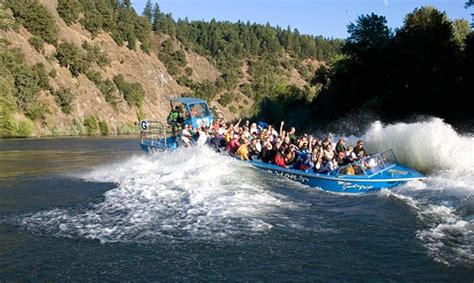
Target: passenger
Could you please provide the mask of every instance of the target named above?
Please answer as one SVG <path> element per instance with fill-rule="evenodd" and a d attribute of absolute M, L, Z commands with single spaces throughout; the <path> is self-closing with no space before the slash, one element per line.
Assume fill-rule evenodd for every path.
<path fill-rule="evenodd" d="M 296 144 L 296 131 L 295 127 L 291 127 L 289 132 L 288 133 L 289 138 L 290 136 L 290 140 L 292 144 Z"/>
<path fill-rule="evenodd" d="M 336 156 L 335 152 L 332 148 L 332 144 L 330 143 L 329 142 L 326 146 L 325 150 L 324 148 L 323 159 L 323 163 L 325 171 L 331 171 L 337 168 L 338 167 L 337 162 L 335 158 Z"/>
<path fill-rule="evenodd" d="M 291 144 L 292 146 L 290 138 L 287 136 L 286 136 L 283 141 L 282 143 L 282 147 L 285 152 L 288 150 L 289 150 L 290 146 Z"/>
<path fill-rule="evenodd" d="M 229 124 L 227 127 L 224 137 L 224 140 L 227 145 L 232 139 L 234 135 L 234 129 L 233 124 Z"/>
<path fill-rule="evenodd" d="M 233 139 L 227 144 L 226 149 L 226 150 L 229 154 L 234 155 L 240 146 L 241 145 L 239 140 L 239 136 L 238 135 L 234 135 Z"/>
<path fill-rule="evenodd" d="M 346 158 L 345 152 L 340 152 L 336 154 L 335 158 L 335 162 L 336 162 L 338 166 L 342 166 L 347 164 L 346 160 L 345 156 Z"/>
<path fill-rule="evenodd" d="M 298 169 L 304 171 L 306 171 L 314 167 L 314 163 L 311 159 L 311 155 L 307 154 L 305 154 L 303 160 L 299 165 Z"/>
<path fill-rule="evenodd" d="M 346 139 L 344 138 L 340 138 L 338 141 L 337 145 L 336 146 L 336 151 L 339 155 L 340 152 L 346 153 L 344 152 L 348 149 L 346 149 Z"/>
<path fill-rule="evenodd" d="M 362 158 L 367 156 L 368 155 L 364 148 L 363 149 L 363 144 L 364 144 L 362 140 L 358 140 L 360 141 L 357 141 L 356 148 L 355 146 L 353 151 L 357 157 L 358 160 L 362 159 Z"/>
<path fill-rule="evenodd" d="M 314 172 L 317 173 L 322 173 L 323 165 L 323 161 L 324 151 L 321 145 L 317 144 L 313 149 L 312 160 L 314 163 Z"/>
<path fill-rule="evenodd" d="M 192 127 L 190 124 L 186 124 L 188 125 L 185 125 L 181 133 L 181 140 L 183 144 L 185 147 L 189 147 L 191 144 L 192 139 L 193 137 L 191 131 L 192 131 Z"/>
<path fill-rule="evenodd" d="M 213 123 L 212 128 L 214 133 L 217 133 L 221 126 L 221 119 L 216 119 Z"/>
<path fill-rule="evenodd" d="M 178 122 L 179 116 L 179 106 L 176 106 L 175 108 L 171 110 L 167 118 L 167 123 L 171 125 L 179 123 Z"/>
<path fill-rule="evenodd" d="M 345 159 L 347 163 L 351 163 L 357 160 L 357 157 L 353 150 L 354 150 L 354 147 L 350 146 L 349 146 L 346 151 L 345 154 L 346 155 Z"/>
<path fill-rule="evenodd" d="M 253 138 L 250 142 L 250 143 L 248 147 L 248 158 L 249 160 L 253 160 L 254 158 L 254 156 L 258 156 L 259 154 L 259 150 L 257 150 L 258 139 L 257 138 Z"/>
<path fill-rule="evenodd" d="M 273 125 L 268 125 L 268 134 L 271 136 L 278 136 L 278 132 L 275 130 Z"/>
<path fill-rule="evenodd" d="M 303 136 L 300 140 L 298 144 L 299 145 L 297 145 L 300 150 L 300 151 L 304 151 L 309 149 L 308 142 L 308 141 L 307 137 Z"/>
<path fill-rule="evenodd" d="M 262 149 L 262 143 L 260 138 L 256 138 L 256 143 L 255 147 L 257 155 L 260 155 L 260 153 Z"/>
<path fill-rule="evenodd" d="M 252 123 L 250 129 L 250 133 L 252 134 L 254 133 L 258 135 L 260 132 L 259 128 L 258 128 L 256 123 Z"/>
<path fill-rule="evenodd" d="M 242 130 L 242 134 L 248 139 L 251 139 L 251 134 L 249 128 L 246 126 L 244 126 Z"/>
<path fill-rule="evenodd" d="M 273 159 L 273 147 L 271 143 L 266 141 L 260 153 L 260 158 L 263 162 L 270 163 Z"/>
<path fill-rule="evenodd" d="M 292 144 L 291 144 L 287 150 L 285 151 L 284 160 L 286 165 L 290 167 L 295 163 L 297 159 L 296 150 L 296 146 Z"/>
<path fill-rule="evenodd" d="M 249 155 L 249 151 L 248 148 L 249 142 L 247 138 L 244 138 L 242 141 L 242 142 L 236 151 L 236 156 L 240 157 L 241 160 L 249 160 L 248 155 Z"/>
<path fill-rule="evenodd" d="M 190 105 L 189 108 L 190 106 L 191 117 L 197 117 L 198 115 L 198 113 L 196 109 L 195 105 Z"/>
<path fill-rule="evenodd" d="M 204 145 L 208 143 L 210 138 L 209 131 L 207 127 L 202 127 L 198 129 L 198 138 L 196 142 L 197 145 Z"/>
<path fill-rule="evenodd" d="M 180 117 L 179 108 L 180 110 L 179 106 L 177 106 L 173 109 L 172 109 L 167 118 L 167 122 L 171 127 L 171 129 L 174 137 L 176 134 L 176 130 L 180 128 L 180 123 L 182 122 Z"/>
<path fill-rule="evenodd" d="M 275 164 L 281 167 L 285 167 L 286 168 L 285 160 L 283 155 L 281 151 L 281 149 L 279 149 L 275 151 L 275 155 L 274 162 Z"/>

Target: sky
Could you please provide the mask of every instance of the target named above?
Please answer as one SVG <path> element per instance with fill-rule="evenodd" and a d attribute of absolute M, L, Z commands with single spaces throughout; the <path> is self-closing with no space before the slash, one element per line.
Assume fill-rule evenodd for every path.
<path fill-rule="evenodd" d="M 161 10 L 166 13 L 172 13 L 174 19 L 186 17 L 190 20 L 204 20 L 208 21 L 212 19 L 235 22 L 239 20 L 264 24 L 268 22 L 273 26 L 297 28 L 299 32 L 305 34 L 320 35 L 331 38 L 347 38 L 347 24 L 355 21 L 359 15 L 374 13 L 386 17 L 388 26 L 393 29 L 401 26 L 405 15 L 411 12 L 416 8 L 427 5 L 431 5 L 442 11 L 446 11 L 450 19 L 457 19 L 462 18 L 471 22 L 472 18 L 471 13 L 474 13 L 474 6 L 467 9 L 463 7 L 466 0 L 433 0 L 429 1 L 423 0 L 152 0 L 152 3 L 158 3 Z M 147 0 L 131 0 L 136 12 L 141 14 Z"/>

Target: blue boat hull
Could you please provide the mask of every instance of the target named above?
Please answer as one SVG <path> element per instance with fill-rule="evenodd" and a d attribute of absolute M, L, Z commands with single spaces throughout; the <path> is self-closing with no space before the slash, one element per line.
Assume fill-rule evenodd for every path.
<path fill-rule="evenodd" d="M 338 193 L 356 193 L 358 194 L 371 192 L 386 188 L 392 188 L 403 184 L 409 181 L 423 179 L 422 175 L 414 170 L 412 170 L 398 164 L 396 170 L 408 170 L 420 174 L 419 176 L 407 176 L 403 178 L 376 178 L 370 179 L 354 176 L 334 176 L 326 174 L 320 174 L 298 170 L 284 168 L 279 166 L 265 163 L 258 161 L 249 161 L 248 163 L 252 166 L 262 171 L 267 172 L 316 188 L 326 191 Z"/>
<path fill-rule="evenodd" d="M 306 171 L 291 169 L 278 166 L 273 164 L 265 163 L 259 160 L 253 161 L 241 161 L 247 164 L 262 171 L 267 172 L 316 188 L 326 191 L 337 193 L 359 194 L 371 192 L 387 188 L 392 188 L 414 180 L 420 180 L 425 178 L 422 174 L 412 169 L 399 164 L 393 165 L 385 170 L 369 177 L 366 175 L 338 175 L 334 172 L 323 174 L 314 173 L 310 170 Z M 177 149 L 179 145 L 174 137 L 169 137 L 166 141 L 162 140 L 158 142 L 143 141 L 139 144 L 143 150 L 149 153 Z"/>
<path fill-rule="evenodd" d="M 144 151 L 148 153 L 157 152 L 168 150 L 176 150 L 179 146 L 176 137 L 169 137 L 165 139 L 155 140 L 143 140 L 140 142 L 140 146 Z"/>

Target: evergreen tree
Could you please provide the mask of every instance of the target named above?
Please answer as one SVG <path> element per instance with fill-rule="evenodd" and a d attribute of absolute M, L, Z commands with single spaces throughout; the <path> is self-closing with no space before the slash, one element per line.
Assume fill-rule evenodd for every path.
<path fill-rule="evenodd" d="M 153 7 L 151 1 L 152 0 L 148 0 L 146 3 L 145 7 L 142 14 L 149 22 L 151 25 L 153 22 Z"/>

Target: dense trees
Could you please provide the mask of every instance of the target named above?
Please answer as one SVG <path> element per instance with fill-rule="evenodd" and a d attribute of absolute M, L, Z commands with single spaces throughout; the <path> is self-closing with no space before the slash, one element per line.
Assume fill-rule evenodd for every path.
<path fill-rule="evenodd" d="M 356 23 L 348 25 L 349 37 L 343 49 L 347 57 L 334 64 L 330 69 L 324 68 L 317 71 L 312 83 L 322 85 L 322 92 L 313 103 L 316 117 L 328 120 L 353 112 L 370 112 L 385 120 L 395 120 L 418 114 L 440 116 L 454 122 L 473 118 L 468 102 L 469 98 L 467 83 L 472 73 L 471 68 L 464 63 L 472 56 L 471 32 L 468 36 L 465 23 L 461 21 L 450 21 L 446 14 L 430 6 L 416 9 L 405 17 L 403 26 L 392 35 L 385 25 L 385 18 L 373 15 L 360 16 Z"/>
<path fill-rule="evenodd" d="M 129 83 L 125 81 L 122 75 L 117 75 L 115 76 L 114 76 L 113 80 L 118 89 L 123 96 L 124 98 L 130 106 L 134 106 L 141 107 L 142 102 L 145 97 L 145 92 L 141 84 L 137 83 Z"/>
<path fill-rule="evenodd" d="M 37 95 L 40 90 L 45 90 L 49 89 L 49 82 L 43 65 L 39 64 L 31 67 L 25 63 L 24 56 L 18 49 L 0 48 L 0 60 L 2 83 L 5 87 L 5 93 L 2 89 L 2 95 L 5 94 L 5 99 L 0 102 L 0 107 L 5 111 L 6 115 L 12 111 L 20 111 L 26 114 L 32 120 L 43 118 L 47 110 L 45 105 L 37 100 Z M 15 107 L 12 107 L 11 101 L 15 101 Z"/>
<path fill-rule="evenodd" d="M 220 22 L 213 19 L 209 22 L 201 21 L 191 21 L 184 19 L 174 20 L 170 14 L 166 14 L 161 11 L 159 5 L 155 3 L 152 15 L 152 28 L 155 32 L 169 35 L 171 39 L 162 43 L 160 58 L 165 64 L 169 72 L 177 78 L 179 83 L 190 87 L 195 91 L 202 88 L 194 84 L 187 76 L 180 76 L 179 61 L 185 65 L 185 60 L 177 61 L 179 49 L 171 48 L 171 43 L 174 38 L 178 40 L 184 48 L 205 56 L 214 64 L 221 73 L 221 75 L 216 82 L 216 91 L 228 93 L 235 90 L 242 75 L 242 66 L 246 61 L 251 62 L 265 61 L 259 68 L 255 68 L 251 75 L 254 82 L 248 86 L 257 88 L 247 94 L 256 94 L 258 98 L 268 95 L 271 88 L 268 84 L 280 79 L 283 68 L 295 67 L 304 76 L 310 76 L 311 72 L 307 65 L 301 62 L 306 59 L 330 60 L 338 54 L 343 41 L 305 35 L 300 35 L 297 29 L 273 27 L 268 24 L 264 25 L 239 22 L 235 23 L 227 22 Z M 150 0 L 143 13 L 146 18 L 150 18 Z M 265 78 L 271 72 L 277 72 L 269 77 Z M 262 89 L 268 92 L 262 93 Z"/>
<path fill-rule="evenodd" d="M 52 15 L 47 8 L 42 5 L 36 0 L 7 0 L 6 4 L 13 12 L 16 19 L 20 21 L 23 26 L 28 29 L 31 33 L 40 37 L 46 42 L 53 44 L 56 44 L 58 37 L 58 28 L 53 15 Z"/>

